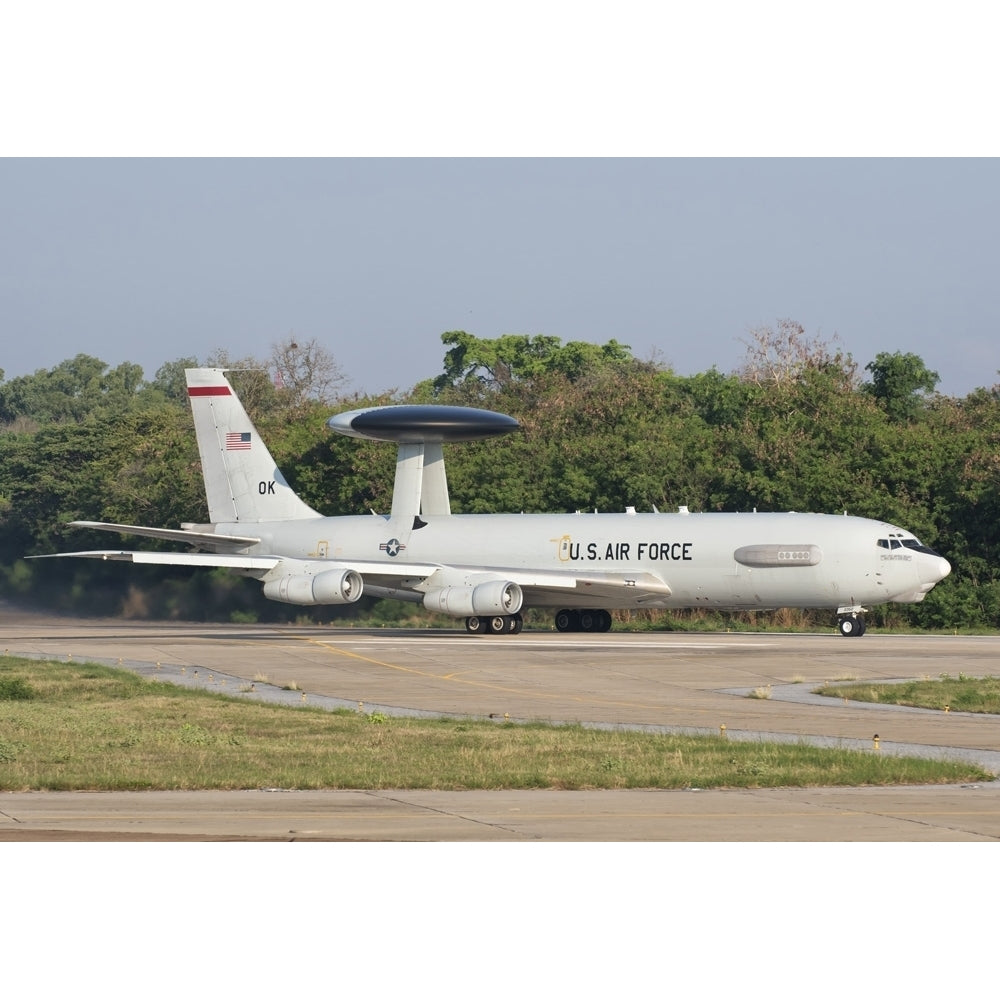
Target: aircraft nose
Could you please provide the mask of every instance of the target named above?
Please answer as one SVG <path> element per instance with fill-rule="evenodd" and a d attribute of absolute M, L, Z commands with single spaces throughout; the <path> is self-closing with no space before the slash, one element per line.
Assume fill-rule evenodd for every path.
<path fill-rule="evenodd" d="M 933 585 L 947 577 L 950 573 L 952 568 L 947 559 L 939 556 L 935 556 L 921 561 L 920 575 L 922 582 Z"/>

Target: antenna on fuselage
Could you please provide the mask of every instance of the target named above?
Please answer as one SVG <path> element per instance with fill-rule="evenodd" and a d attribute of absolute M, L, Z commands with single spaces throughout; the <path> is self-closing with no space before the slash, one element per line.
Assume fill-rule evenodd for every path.
<path fill-rule="evenodd" d="M 402 404 L 349 411 L 330 417 L 326 424 L 333 430 L 350 437 L 397 443 L 397 460 L 392 502 L 391 518 L 413 518 L 413 527 L 423 527 L 418 515 L 434 516 L 451 514 L 443 448 L 444 443 L 479 440 L 519 430 L 520 424 L 512 417 L 492 411 L 466 407 L 425 404 Z"/>

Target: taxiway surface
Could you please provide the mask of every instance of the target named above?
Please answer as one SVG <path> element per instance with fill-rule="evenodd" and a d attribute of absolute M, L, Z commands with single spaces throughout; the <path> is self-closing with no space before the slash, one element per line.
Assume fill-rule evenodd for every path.
<path fill-rule="evenodd" d="M 943 713 L 819 699 L 810 691 L 824 681 L 992 674 L 1000 661 L 1000 638 L 938 636 L 723 634 L 531 634 L 494 638 L 457 632 L 214 625 L 63 619 L 0 608 L 0 649 L 15 655 L 96 660 L 235 695 L 358 707 L 390 713 L 533 719 L 659 730 L 718 732 L 724 726 L 729 738 L 803 740 L 899 753 L 975 759 L 1000 774 L 1000 719 L 957 712 Z M 273 791 L 174 793 L 6 793 L 0 796 L 0 839 L 58 839 L 159 838 L 369 840 L 684 840 L 693 841 L 988 840 L 1000 838 L 1000 781 L 969 787 L 762 790 L 758 791 L 440 792 L 321 792 Z"/>

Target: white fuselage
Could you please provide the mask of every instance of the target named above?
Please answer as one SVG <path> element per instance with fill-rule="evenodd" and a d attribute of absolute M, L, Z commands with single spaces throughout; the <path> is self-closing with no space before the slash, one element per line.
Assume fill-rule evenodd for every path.
<path fill-rule="evenodd" d="M 911 533 L 884 522 L 849 516 L 800 513 L 678 513 L 578 514 L 428 515 L 416 529 L 411 521 L 377 516 L 351 516 L 253 524 L 253 531 L 262 541 L 245 552 L 334 565 L 367 564 L 366 578 L 372 575 L 372 562 L 391 567 L 395 578 L 388 588 L 416 593 L 425 589 L 416 576 L 412 585 L 399 575 L 405 564 L 446 566 L 452 583 L 487 571 L 491 577 L 509 576 L 524 583 L 526 606 L 617 608 L 652 606 L 671 608 L 712 607 L 738 608 L 817 607 L 839 608 L 920 599 L 951 570 L 946 560 L 922 546 Z M 532 586 L 531 573 L 577 575 L 583 580 L 609 578 L 620 585 L 610 597 L 606 588 L 591 596 L 584 585 L 567 594 Z M 665 591 L 654 599 L 636 599 L 622 581 L 632 574 L 663 581 Z M 216 525 L 218 531 L 246 532 L 250 524 Z"/>

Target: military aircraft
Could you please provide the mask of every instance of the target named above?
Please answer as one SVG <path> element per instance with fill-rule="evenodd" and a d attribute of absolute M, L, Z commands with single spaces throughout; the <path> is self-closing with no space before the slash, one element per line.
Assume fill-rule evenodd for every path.
<path fill-rule="evenodd" d="M 769 609 L 787 607 L 835 610 L 842 636 L 859 636 L 865 632 L 864 612 L 870 604 L 919 601 L 952 570 L 948 561 L 898 525 L 853 516 L 805 513 L 652 512 L 464 515 L 451 513 L 443 444 L 487 438 L 519 429 L 515 419 L 489 410 L 435 405 L 380 406 L 337 414 L 327 421 L 331 430 L 351 436 L 396 443 L 398 451 L 390 513 L 327 517 L 308 506 L 288 485 L 221 368 L 198 368 L 185 371 L 206 490 L 210 524 L 185 523 L 174 529 L 77 520 L 72 526 L 174 541 L 190 546 L 186 552 L 103 550 L 56 554 L 136 563 L 223 567 L 261 582 L 267 598 L 301 606 L 351 604 L 366 595 L 404 599 L 464 621 L 468 633 L 517 634 L 522 630 L 524 608 L 553 607 L 557 631 L 607 631 L 612 625 L 611 609 L 668 608 Z"/>

